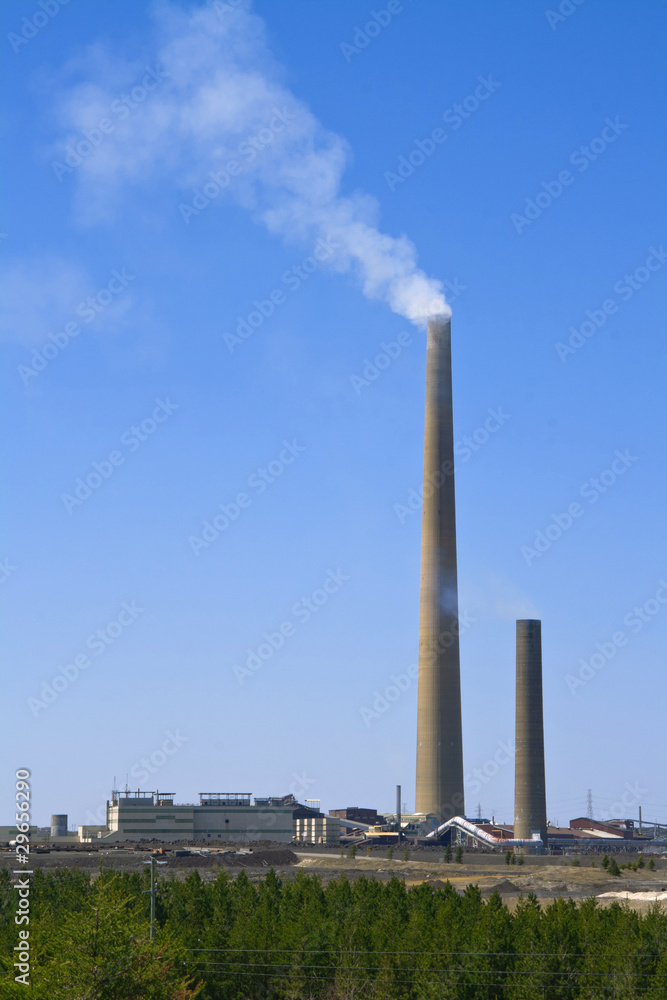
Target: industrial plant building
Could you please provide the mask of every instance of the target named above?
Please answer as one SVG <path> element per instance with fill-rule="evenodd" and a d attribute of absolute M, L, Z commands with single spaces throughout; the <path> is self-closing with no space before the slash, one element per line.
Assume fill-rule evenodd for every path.
<path fill-rule="evenodd" d="M 167 841 L 218 839 L 228 841 L 272 840 L 289 843 L 292 838 L 292 808 L 288 806 L 266 806 L 257 800 L 252 803 L 250 793 L 199 793 L 199 804 L 174 804 L 174 793 L 120 792 L 115 791 L 107 807 L 107 834 L 101 834 L 106 841 L 123 840 L 156 839 Z"/>
<path fill-rule="evenodd" d="M 166 842 L 195 841 L 246 842 L 264 840 L 284 843 L 297 842 L 338 844 L 340 840 L 340 819 L 326 815 L 319 810 L 299 803 L 292 794 L 282 797 L 252 798 L 250 793 L 200 793 L 198 803 L 174 803 L 174 793 L 143 791 L 114 791 L 106 806 L 107 822 L 102 825 L 81 825 L 77 832 L 68 830 L 68 817 L 64 814 L 53 815 L 50 830 L 32 827 L 30 831 L 32 843 L 49 842 L 63 845 L 102 841 L 106 844 L 152 840 Z M 15 827 L 0 827 L 0 842 L 8 842 L 16 836 Z"/>
<path fill-rule="evenodd" d="M 100 829 L 99 834 L 107 842 L 127 840 L 155 839 L 167 842 L 213 840 L 236 841 L 269 840 L 288 843 L 292 838 L 292 806 L 268 806 L 257 798 L 252 803 L 250 793 L 200 793 L 198 803 L 175 804 L 174 793 L 127 791 L 114 791 L 107 805 L 107 818 L 106 831 Z"/>

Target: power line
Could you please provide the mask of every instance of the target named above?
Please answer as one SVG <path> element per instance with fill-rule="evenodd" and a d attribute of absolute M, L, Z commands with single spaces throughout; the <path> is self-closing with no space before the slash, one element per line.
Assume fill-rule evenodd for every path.
<path fill-rule="evenodd" d="M 397 973 L 426 973 L 433 974 L 456 973 L 469 973 L 489 975 L 519 975 L 568 976 L 573 975 L 614 977 L 621 978 L 639 978 L 646 977 L 667 979 L 667 974 L 644 972 L 633 972 L 629 973 L 572 969 L 559 971 L 555 970 L 490 969 L 474 968 L 467 969 L 458 967 L 442 968 L 417 967 L 413 968 L 389 966 L 351 966 L 340 970 L 347 973 L 367 972 L 380 973 L 386 972 Z M 285 967 L 288 963 L 246 963 L 244 968 L 279 969 Z M 189 963 L 230 969 L 230 974 L 237 974 L 231 971 L 229 963 L 202 962 L 194 959 Z M 291 974 L 297 974 L 301 971 L 309 968 L 322 969 L 321 965 L 312 964 L 299 966 L 293 969 Z M 256 974 L 267 975 L 266 971 Z"/>
<path fill-rule="evenodd" d="M 348 968 L 337 971 L 331 970 L 332 976 L 318 976 L 306 973 L 297 968 L 289 972 L 259 972 L 243 970 L 230 970 L 228 965 L 221 963 L 201 963 L 210 967 L 227 969 L 230 976 L 253 976 L 267 978 L 292 979 L 300 975 L 310 980 L 338 981 L 351 982 L 358 978 L 357 972 L 377 971 L 387 973 L 409 973 L 421 976 L 452 975 L 497 976 L 504 975 L 545 976 L 570 976 L 578 970 L 556 972 L 545 970 L 495 970 L 455 968 L 449 969 L 410 969 L 382 968 L 378 970 Z M 667 977 L 661 974 L 651 973 L 618 973 L 608 972 L 592 973 L 584 971 L 577 974 L 584 976 L 598 975 L 607 978 L 649 978 L 654 979 Z M 505 986 L 521 986 L 526 984 L 518 984 L 504 983 Z M 491 985 L 487 981 L 477 985 Z M 180 963 L 187 966 L 187 961 Z"/>
<path fill-rule="evenodd" d="M 291 948 L 276 948 L 269 946 L 262 946 L 255 948 L 187 948 L 182 950 L 193 952 L 213 952 L 236 953 L 242 952 L 283 953 L 338 953 L 338 957 L 380 954 L 398 956 L 406 956 L 413 955 L 442 957 L 447 956 L 476 956 L 501 957 L 510 955 L 517 957 L 577 958 L 615 958 L 652 959 L 661 956 L 611 953 L 568 953 L 509 952 L 474 952 L 470 951 L 456 952 L 412 951 L 374 950 L 357 949 L 353 951 L 343 952 L 338 948 L 330 947 L 303 949 L 297 947 Z"/>

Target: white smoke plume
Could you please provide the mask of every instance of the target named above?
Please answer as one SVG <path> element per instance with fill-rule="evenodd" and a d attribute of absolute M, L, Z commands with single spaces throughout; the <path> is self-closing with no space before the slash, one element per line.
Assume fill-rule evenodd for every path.
<path fill-rule="evenodd" d="M 53 153 L 55 174 L 62 180 L 76 183 L 79 218 L 88 223 L 113 218 L 116 203 L 126 183 L 142 187 L 148 192 L 165 179 L 176 185 L 184 219 L 198 189 L 215 190 L 214 176 L 222 181 L 218 204 L 230 198 L 250 210 L 270 231 L 290 241 L 313 244 L 323 237 L 339 247 L 329 266 L 354 273 L 368 298 L 384 300 L 392 310 L 422 327 L 428 314 L 450 313 L 440 283 L 417 268 L 415 246 L 404 236 L 394 238 L 376 229 L 379 209 L 376 199 L 364 194 L 341 195 L 341 179 L 350 154 L 345 140 L 324 128 L 307 107 L 282 84 L 283 72 L 269 53 L 264 22 L 244 3 L 216 0 L 187 11 L 175 4 L 161 3 L 154 8 L 155 33 L 146 59 L 132 63 L 95 45 L 81 61 L 69 63 L 65 72 L 78 75 L 78 81 L 69 80 L 59 101 L 56 117 L 63 134 Z M 228 177 L 229 161 L 239 164 L 235 175 Z M 87 133 L 95 142 L 81 143 Z"/>

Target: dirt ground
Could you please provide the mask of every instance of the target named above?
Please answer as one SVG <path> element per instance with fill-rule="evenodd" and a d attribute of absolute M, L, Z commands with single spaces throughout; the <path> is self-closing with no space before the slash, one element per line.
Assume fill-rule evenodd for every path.
<path fill-rule="evenodd" d="M 521 895 L 532 892 L 545 904 L 558 897 L 578 899 L 596 896 L 602 905 L 607 905 L 620 896 L 608 897 L 606 893 L 629 894 L 627 904 L 641 911 L 647 910 L 654 902 L 645 896 L 664 896 L 658 902 L 667 909 L 667 856 L 655 857 L 656 871 L 622 869 L 620 878 L 610 875 L 600 864 L 600 856 L 581 856 L 579 866 L 571 865 L 573 858 L 525 857 L 523 865 L 507 865 L 503 854 L 465 854 L 462 863 L 445 863 L 442 848 L 411 849 L 409 858 L 388 858 L 386 849 L 374 850 L 368 855 L 361 849 L 355 858 L 341 856 L 339 849 L 318 847 L 308 848 L 264 842 L 251 845 L 253 853 L 240 852 L 238 844 L 221 845 L 218 849 L 202 854 L 193 845 L 165 845 L 165 854 L 159 857 L 168 864 L 160 869 L 161 877 L 185 878 L 195 868 L 205 880 L 214 879 L 223 869 L 233 875 L 243 869 L 251 880 L 261 879 L 270 867 L 283 877 L 290 878 L 299 870 L 318 875 L 325 883 L 345 873 L 348 878 L 366 877 L 386 881 L 396 876 L 412 886 L 427 881 L 436 887 L 448 881 L 461 893 L 470 883 L 477 884 L 485 896 L 496 890 L 512 909 Z M 139 872 L 156 846 L 143 844 L 133 849 L 63 850 L 31 854 L 31 867 L 46 870 L 69 868 L 84 870 L 96 878 L 101 868 L 124 872 Z M 0 851 L 0 867 L 13 868 L 13 852 Z M 637 861 L 633 855 L 618 855 L 618 864 Z M 178 849 L 192 852 L 183 856 L 175 856 Z M 632 896 L 640 892 L 644 898 Z"/>
<path fill-rule="evenodd" d="M 301 868 L 320 875 L 327 880 L 345 871 L 348 875 L 364 875 L 385 880 L 395 876 L 403 879 L 408 886 L 426 881 L 432 884 L 450 882 L 459 892 L 472 883 L 477 885 L 485 896 L 497 890 L 510 906 L 515 905 L 521 894 L 534 893 L 540 901 L 548 902 L 558 897 L 580 899 L 609 893 L 647 893 L 666 896 L 662 903 L 667 909 L 667 858 L 656 860 L 656 869 L 653 873 L 644 869 L 636 871 L 622 870 L 621 877 L 611 876 L 600 864 L 600 856 L 594 858 L 596 867 L 590 867 L 591 857 L 580 858 L 580 866 L 571 866 L 571 859 L 557 858 L 539 858 L 539 866 L 526 857 L 523 865 L 507 865 L 503 855 L 464 856 L 462 864 L 412 856 L 408 861 L 374 857 L 340 858 L 302 854 L 297 850 Z M 629 904 L 642 910 L 651 906 L 651 901 L 628 899 Z M 622 863 L 636 860 L 632 855 L 618 859 Z M 599 901 L 607 906 L 613 900 L 608 897 Z"/>

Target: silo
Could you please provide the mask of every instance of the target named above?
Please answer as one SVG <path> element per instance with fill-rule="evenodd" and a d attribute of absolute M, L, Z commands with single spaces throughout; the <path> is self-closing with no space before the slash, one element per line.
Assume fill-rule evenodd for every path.
<path fill-rule="evenodd" d="M 51 818 L 51 837 L 64 837 L 68 835 L 68 814 L 54 814 Z"/>

